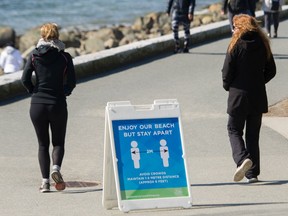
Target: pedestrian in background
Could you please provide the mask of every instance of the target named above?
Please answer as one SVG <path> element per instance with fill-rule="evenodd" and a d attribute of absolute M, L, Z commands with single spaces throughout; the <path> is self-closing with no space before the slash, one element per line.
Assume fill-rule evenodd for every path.
<path fill-rule="evenodd" d="M 14 42 L 10 41 L 12 42 L 7 43 L 5 47 L 1 53 L 0 58 L 0 66 L 2 69 L 4 74 L 13 73 L 19 71 L 23 68 L 23 59 L 19 50 L 14 46 Z"/>
<path fill-rule="evenodd" d="M 282 9 L 283 1 L 284 0 L 263 0 L 262 8 L 263 8 L 264 13 L 264 17 L 265 27 L 268 37 L 272 37 L 271 34 L 271 26 L 273 22 L 274 27 L 274 31 L 273 38 L 277 38 L 278 36 L 279 18 L 279 14 Z"/>
<path fill-rule="evenodd" d="M 42 26 L 40 30 L 42 38 L 39 41 L 28 60 L 23 71 L 22 82 L 27 91 L 32 94 L 30 110 L 30 116 L 35 129 L 39 145 L 38 156 L 42 178 L 42 183 L 40 187 L 40 192 L 50 192 L 50 155 L 49 151 L 50 139 L 49 128 L 51 131 L 51 139 L 53 147 L 52 154 L 52 160 L 53 166 L 51 176 L 55 183 L 56 190 L 64 190 L 66 186 L 60 171 L 64 154 L 64 148 L 67 122 L 68 116 L 66 99 L 72 92 L 76 84 L 74 67 L 71 55 L 64 51 L 65 47 L 63 42 L 59 40 L 59 33 L 57 25 L 53 23 L 47 23 Z M 32 83 L 32 73 L 35 72 L 36 79 L 36 83 Z"/>
<path fill-rule="evenodd" d="M 234 28 L 233 25 L 233 17 L 238 14 L 245 14 L 252 15 L 253 8 L 251 8 L 253 4 L 251 4 L 251 0 L 227 0 L 223 0 L 222 5 L 222 15 L 227 14 L 231 30 L 232 33 Z M 252 0 L 253 1 L 255 0 Z"/>
<path fill-rule="evenodd" d="M 183 50 L 184 54 L 189 52 L 190 38 L 190 24 L 193 20 L 194 16 L 195 2 L 195 0 L 168 0 L 168 3 L 167 12 L 169 16 L 171 13 L 172 19 L 171 18 L 172 24 L 172 28 L 174 39 L 175 46 L 174 50 L 174 54 L 180 52 L 179 25 L 183 25 L 184 29 L 184 46 Z"/>
<path fill-rule="evenodd" d="M 269 82 L 276 74 L 276 67 L 269 43 L 270 41 L 254 17 L 242 14 L 234 16 L 233 20 L 234 26 L 234 32 L 227 51 L 222 71 L 223 86 L 225 90 L 229 92 L 227 112 L 229 116 L 227 128 L 233 155 L 237 168 L 234 177 L 234 181 L 239 182 L 246 176 L 248 182 L 251 183 L 257 182 L 260 171 L 259 137 L 262 118 L 262 114 L 268 112 L 268 104 L 265 84 Z M 245 127 L 245 139 L 243 139 L 243 133 Z"/>
<path fill-rule="evenodd" d="M 260 0 L 249 0 L 249 2 L 250 6 L 249 6 L 251 11 L 251 15 L 254 17 L 256 17 L 255 11 L 256 13 L 257 2 Z"/>

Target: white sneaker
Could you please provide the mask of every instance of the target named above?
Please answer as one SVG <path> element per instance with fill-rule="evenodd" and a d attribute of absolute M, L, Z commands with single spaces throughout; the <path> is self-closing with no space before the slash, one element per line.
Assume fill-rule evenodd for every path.
<path fill-rule="evenodd" d="M 50 184 L 48 183 L 42 183 L 42 184 L 39 189 L 40 192 L 43 193 L 50 192 Z"/>
<path fill-rule="evenodd" d="M 241 165 L 242 166 L 240 166 L 237 168 L 235 173 L 234 174 L 234 181 L 236 182 L 241 181 L 244 177 L 247 171 L 251 168 L 253 164 L 251 160 L 249 159 L 245 159 Z"/>
<path fill-rule="evenodd" d="M 257 183 L 259 181 L 257 177 L 253 178 L 247 179 L 247 183 Z"/>

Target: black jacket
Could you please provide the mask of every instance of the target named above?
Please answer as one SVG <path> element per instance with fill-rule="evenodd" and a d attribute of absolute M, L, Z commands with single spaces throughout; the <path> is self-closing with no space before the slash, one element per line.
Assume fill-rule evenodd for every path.
<path fill-rule="evenodd" d="M 268 105 L 265 84 L 271 80 L 276 74 L 276 67 L 273 56 L 269 59 L 267 59 L 266 50 L 263 42 L 257 32 L 251 32 L 246 34 L 236 43 L 235 47 L 231 53 L 227 52 L 222 71 L 223 86 L 225 90 L 229 91 L 228 104 L 227 113 L 231 115 L 237 115 L 258 114 L 268 112 Z"/>
<path fill-rule="evenodd" d="M 227 8 L 231 13 L 236 14 L 240 13 L 247 10 L 249 10 L 252 14 L 254 10 L 255 12 L 254 4 L 256 4 L 255 2 L 259 0 L 235 0 L 235 4 L 234 1 L 233 2 L 229 2 L 229 0 L 222 0 L 222 9 L 226 14 L 227 12 Z"/>
<path fill-rule="evenodd" d="M 177 13 L 179 13 L 184 15 L 193 14 L 194 14 L 195 4 L 195 0 L 168 0 L 168 6 L 166 12 L 170 14 L 171 10 L 175 11 L 176 9 Z"/>
<path fill-rule="evenodd" d="M 42 45 L 42 46 L 35 48 L 32 53 L 27 62 L 23 71 L 22 79 L 21 79 L 24 86 L 28 92 L 33 94 L 32 97 L 31 103 L 35 103 L 54 104 L 64 102 L 66 102 L 66 96 L 70 95 L 76 85 L 75 71 L 71 56 L 68 52 L 60 51 L 54 47 L 46 45 Z M 33 71 L 35 71 L 35 82 L 33 82 L 32 75 Z"/>

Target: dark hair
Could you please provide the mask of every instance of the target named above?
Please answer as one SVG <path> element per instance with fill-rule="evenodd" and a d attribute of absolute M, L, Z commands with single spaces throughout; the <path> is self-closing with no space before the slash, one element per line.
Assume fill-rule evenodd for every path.
<path fill-rule="evenodd" d="M 10 46 L 14 47 L 15 46 L 15 42 L 13 41 L 9 41 L 5 44 L 5 48 L 6 46 Z"/>

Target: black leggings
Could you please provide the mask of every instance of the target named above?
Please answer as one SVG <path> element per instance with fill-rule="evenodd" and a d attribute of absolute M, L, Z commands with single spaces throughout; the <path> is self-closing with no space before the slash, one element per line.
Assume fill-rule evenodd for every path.
<path fill-rule="evenodd" d="M 278 30 L 279 24 L 279 12 L 272 13 L 268 12 L 264 12 L 265 27 L 268 34 L 271 34 L 271 26 L 273 23 L 274 27 L 274 32 L 276 35 Z"/>
<path fill-rule="evenodd" d="M 39 145 L 38 156 L 41 172 L 43 178 L 49 178 L 50 172 L 50 158 L 49 147 L 50 143 L 49 126 L 51 130 L 53 150 L 52 151 L 52 159 L 53 165 L 57 165 L 61 167 L 62 162 L 64 155 L 64 148 L 66 131 L 67 121 L 68 116 L 67 107 L 66 103 L 54 105 L 55 104 L 31 104 L 30 111 L 30 116 L 35 129 L 38 140 Z"/>

